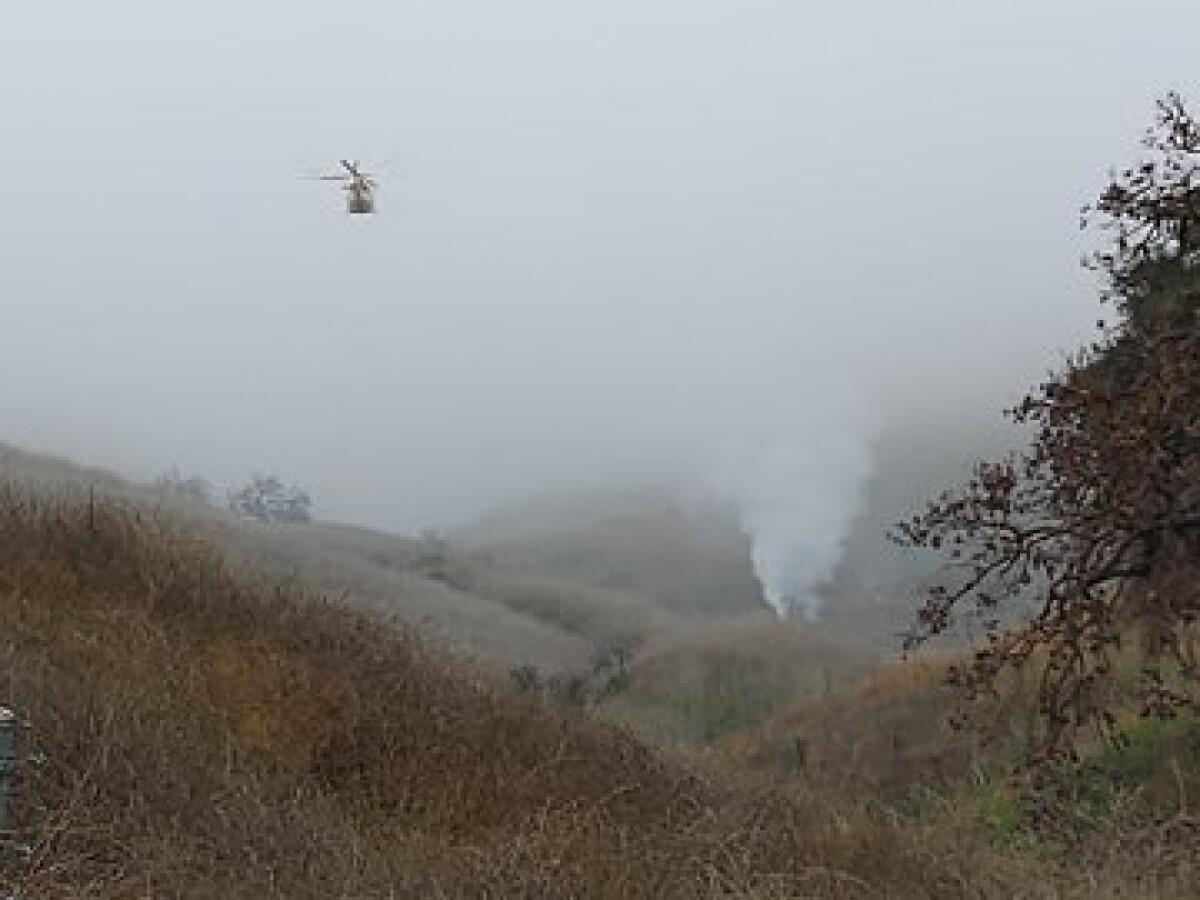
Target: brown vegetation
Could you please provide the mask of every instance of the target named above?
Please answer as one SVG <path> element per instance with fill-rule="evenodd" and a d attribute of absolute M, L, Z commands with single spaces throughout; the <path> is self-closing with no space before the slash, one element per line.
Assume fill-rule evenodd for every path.
<path fill-rule="evenodd" d="M 604 715 L 627 724 L 656 744 L 708 742 L 761 721 L 803 697 L 829 693 L 833 686 L 865 671 L 875 659 L 867 647 L 847 640 L 835 640 L 808 624 L 793 621 L 782 622 L 771 613 L 680 626 L 651 638 L 641 649 L 630 668 L 629 687 L 602 707 Z"/>
<path fill-rule="evenodd" d="M 895 819 L 854 800 L 807 788 L 754 784 L 658 755 L 624 733 L 577 717 L 561 716 L 493 687 L 486 678 L 385 623 L 231 571 L 201 540 L 138 509 L 107 502 L 36 498 L 9 487 L 0 503 L 0 668 L 4 696 L 27 720 L 15 809 L 16 836 L 32 847 L 30 859 L 7 858 L 4 880 L 23 897 L 747 897 L 1018 897 L 1023 879 L 964 831 Z"/>

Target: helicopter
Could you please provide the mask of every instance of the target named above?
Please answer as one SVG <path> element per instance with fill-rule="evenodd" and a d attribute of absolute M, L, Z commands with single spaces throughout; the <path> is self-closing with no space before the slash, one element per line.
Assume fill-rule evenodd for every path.
<path fill-rule="evenodd" d="M 346 197 L 346 208 L 348 214 L 371 214 L 375 212 L 374 190 L 377 184 L 370 173 L 360 172 L 358 160 L 350 161 L 342 159 L 340 163 L 345 172 L 332 175 L 317 176 L 318 180 L 342 182 Z"/>

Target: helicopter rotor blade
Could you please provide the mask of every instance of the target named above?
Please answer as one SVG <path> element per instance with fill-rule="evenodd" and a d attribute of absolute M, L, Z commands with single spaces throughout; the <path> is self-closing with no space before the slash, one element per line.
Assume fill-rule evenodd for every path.
<path fill-rule="evenodd" d="M 296 175 L 296 177 L 302 180 L 341 181 L 350 180 L 351 176 L 345 173 L 340 172 L 336 172 L 332 174 L 323 174 L 322 171 L 309 169 Z"/>

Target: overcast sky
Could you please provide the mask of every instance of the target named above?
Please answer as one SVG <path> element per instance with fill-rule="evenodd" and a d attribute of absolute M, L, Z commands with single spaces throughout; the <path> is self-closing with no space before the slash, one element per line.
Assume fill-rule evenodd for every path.
<path fill-rule="evenodd" d="M 311 488 L 323 516 L 400 528 L 467 519 L 489 503 L 555 482 L 728 467 L 817 433 L 864 435 L 900 414 L 1001 404 L 1079 341 L 1096 315 L 1090 278 L 1078 269 L 1077 209 L 1101 187 L 1106 169 L 1132 157 L 1155 96 L 1173 87 L 1200 101 L 1200 3 L 1087 0 L 804 2 L 800 0 L 365 0 L 349 5 L 303 0 L 43 0 L 5 4 L 0 39 L 0 439 L 146 477 L 173 465 L 226 484 L 264 467 Z M 330 168 L 342 155 L 380 166 L 379 216 L 348 218 L 336 187 L 297 176 Z M 844 457 L 842 438 L 813 443 Z"/>

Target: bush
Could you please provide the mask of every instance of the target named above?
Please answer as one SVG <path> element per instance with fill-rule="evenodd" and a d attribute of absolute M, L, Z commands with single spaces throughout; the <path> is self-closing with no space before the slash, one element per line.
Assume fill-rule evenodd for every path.
<path fill-rule="evenodd" d="M 231 512 L 243 518 L 264 522 L 306 523 L 311 521 L 311 498 L 302 488 L 285 485 L 276 475 L 254 474 L 246 486 L 229 494 L 228 505 Z"/>

